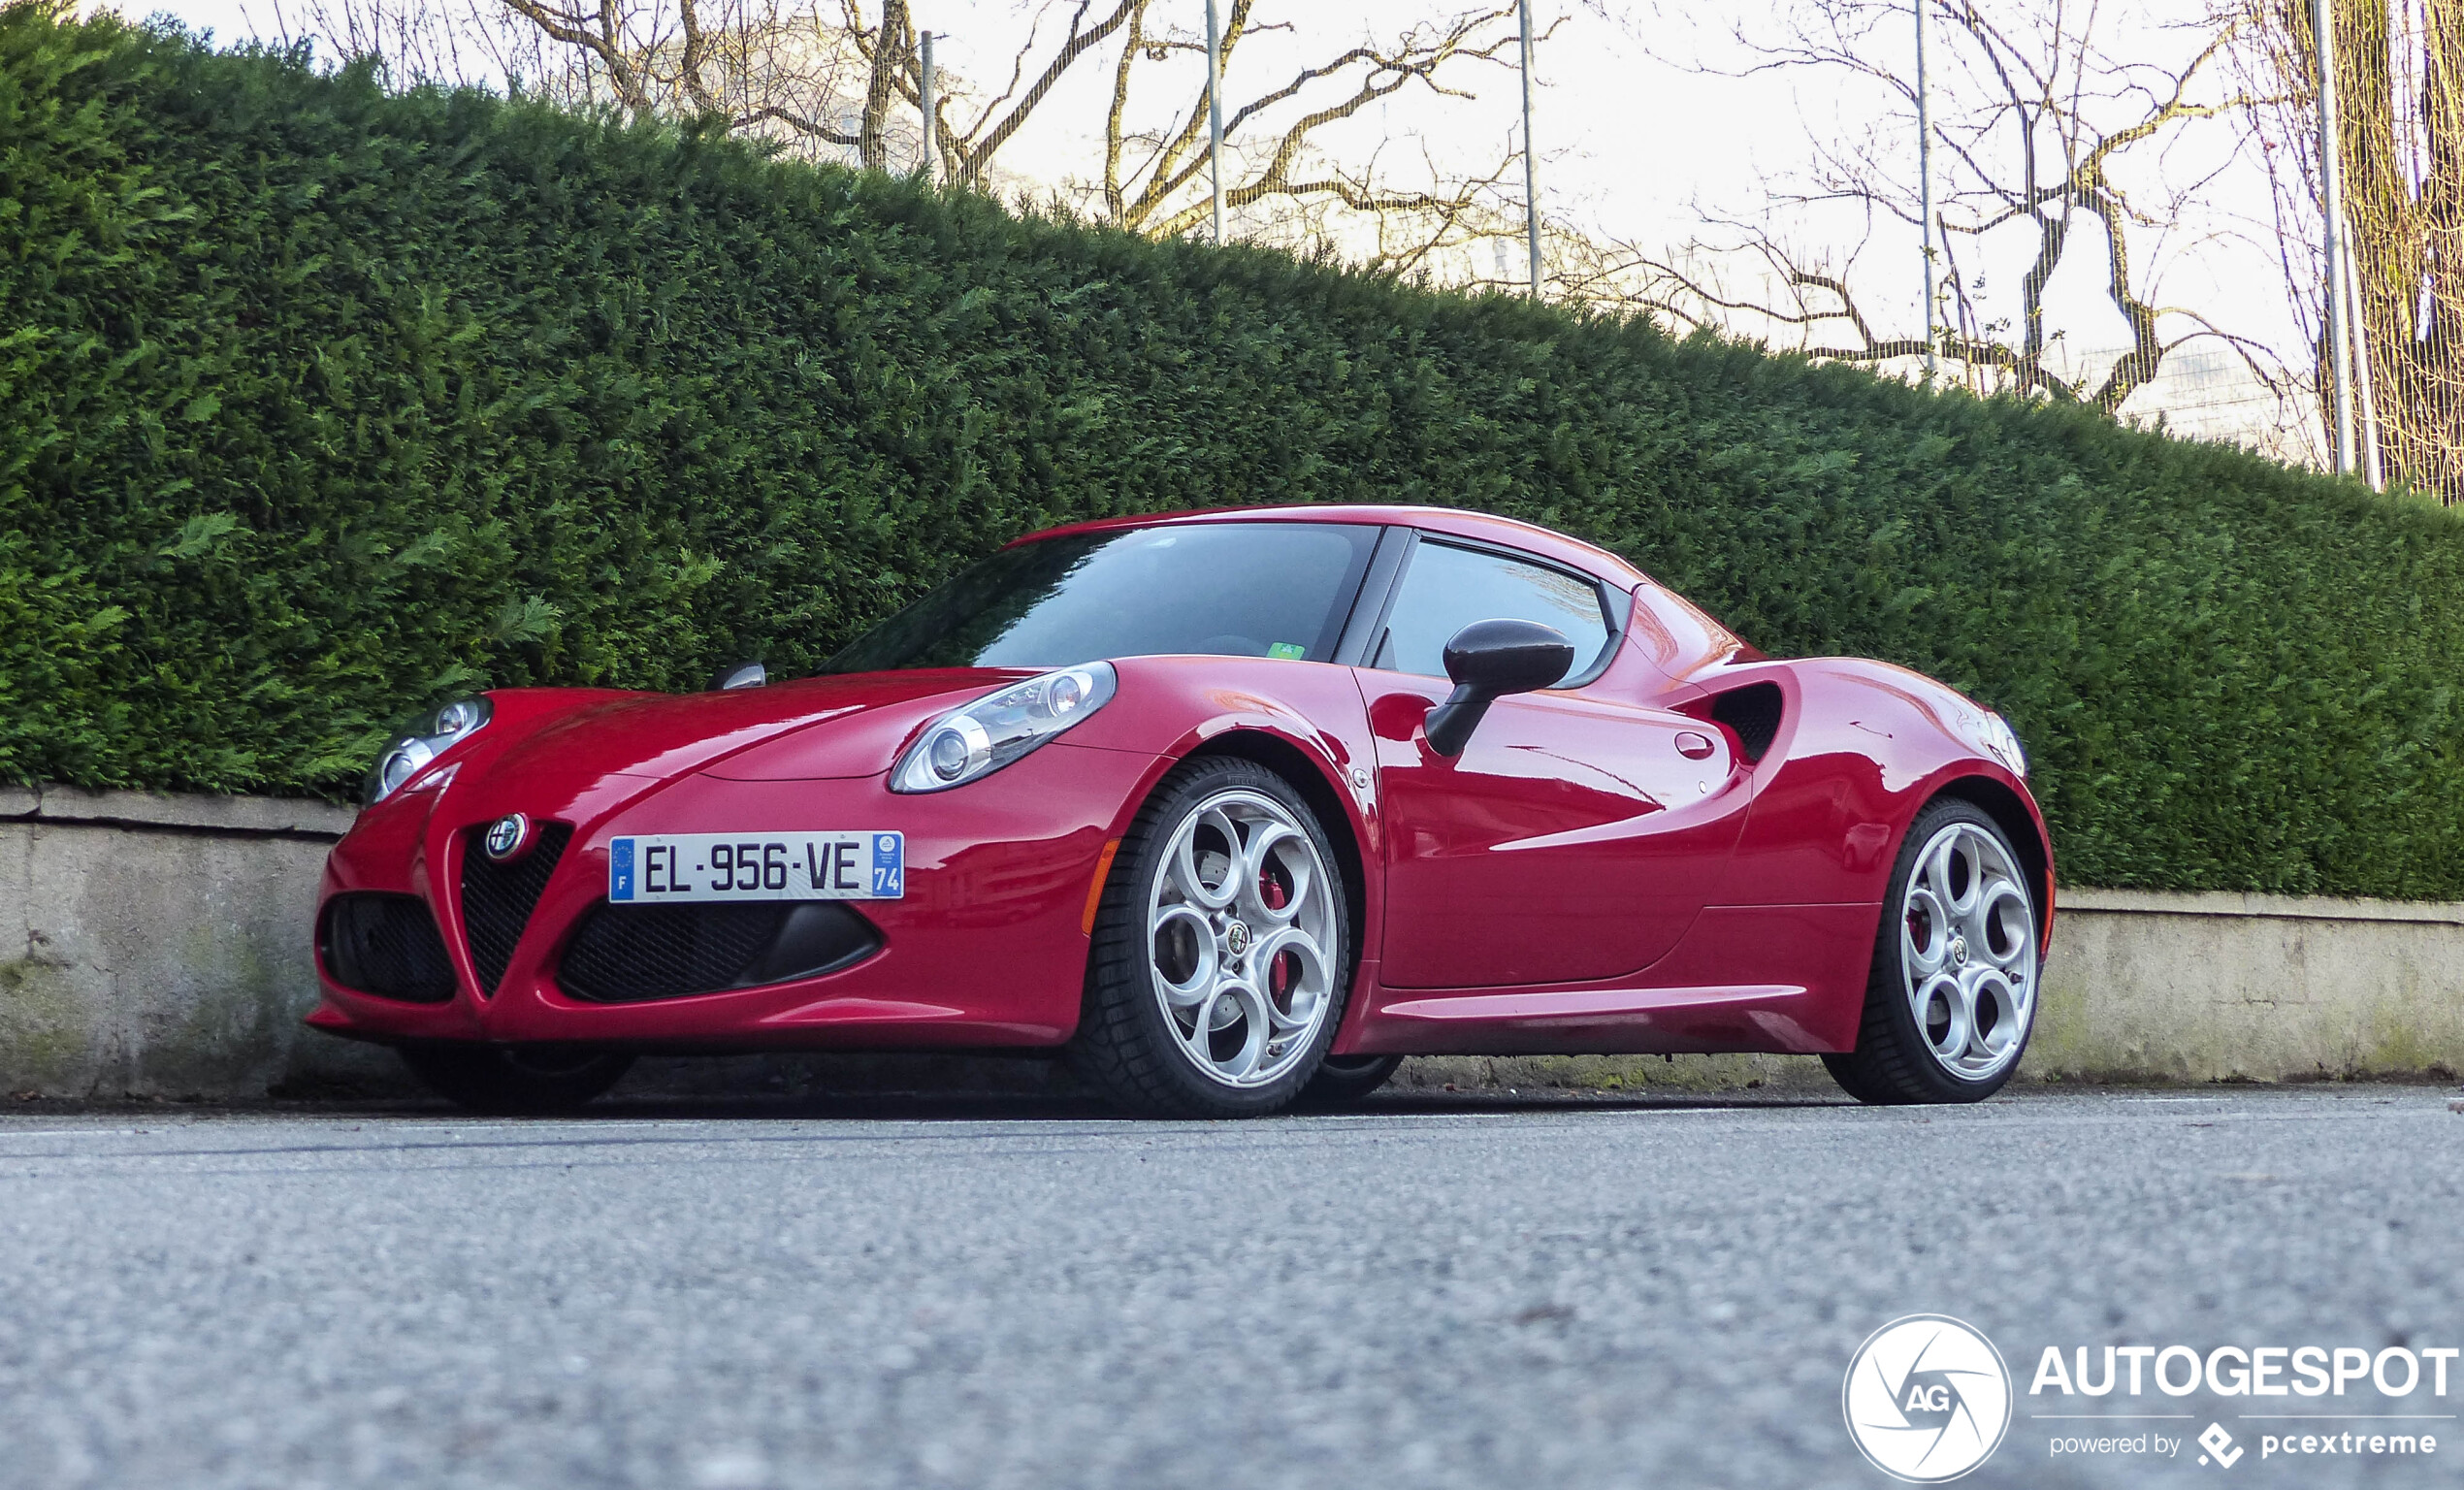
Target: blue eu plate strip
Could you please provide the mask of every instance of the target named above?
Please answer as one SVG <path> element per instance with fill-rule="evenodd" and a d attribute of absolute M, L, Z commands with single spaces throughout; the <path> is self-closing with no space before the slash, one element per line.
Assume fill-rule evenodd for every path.
<path fill-rule="evenodd" d="M 610 846 L 611 867 L 609 897 L 610 901 L 632 901 L 634 897 L 634 839 L 628 837 L 613 839 Z"/>

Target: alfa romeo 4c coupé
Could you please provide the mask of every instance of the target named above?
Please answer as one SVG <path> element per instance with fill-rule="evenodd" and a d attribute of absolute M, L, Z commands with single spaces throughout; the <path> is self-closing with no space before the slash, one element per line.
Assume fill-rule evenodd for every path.
<path fill-rule="evenodd" d="M 766 681 L 758 666 L 694 696 L 587 689 L 510 689 L 447 704 L 382 754 L 355 826 L 330 855 L 316 924 L 321 1030 L 394 1046 L 430 1085 L 467 1105 L 535 1112 L 601 1093 L 638 1053 L 787 1050 L 999 1050 L 1065 1053 L 1103 1092 L 1143 1113 L 1222 1118 L 1363 1095 L 1415 1053 L 1819 1053 L 1846 1090 L 1871 1103 L 1975 1101 L 2006 1082 L 2028 1040 L 2053 910 L 2051 855 L 2019 741 L 2001 717 L 1924 676 L 1869 660 L 1770 660 L 1611 553 L 1516 521 L 1422 507 L 1223 510 L 1084 524 L 1024 537 L 963 571 L 798 681 Z"/>

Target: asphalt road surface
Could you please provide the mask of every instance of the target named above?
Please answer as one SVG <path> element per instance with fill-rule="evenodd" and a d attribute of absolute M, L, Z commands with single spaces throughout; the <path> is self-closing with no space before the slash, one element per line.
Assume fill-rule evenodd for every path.
<path fill-rule="evenodd" d="M 1971 1109 L 1872 1111 L 1808 1099 L 1628 1104 L 1383 1100 L 1355 1115 L 1207 1125 L 1123 1121 L 1061 1103 L 622 1104 L 575 1121 L 484 1122 L 419 1108 L 332 1116 L 17 1115 L 0 1120 L 0 1484 L 41 1487 L 752 1487 L 1886 1486 L 1842 1423 L 1842 1375 L 1862 1340 L 1897 1315 L 1949 1313 L 1989 1335 L 2016 1378 L 2009 1435 L 1965 1484 L 2456 1484 L 2464 1479 L 2464 1365 L 2433 1392 L 2252 1398 L 2029 1394 L 2045 1345 L 2464 1346 L 2464 1120 L 2440 1088 L 2029 1094 Z M 2440 1441 L 2429 1454 L 2260 1455 L 2264 1431 L 2392 1426 Z M 2188 1441 L 2177 1452 L 2054 1453 L 2062 1433 Z M 2211 1421 L 2232 1436 L 2232 1467 L 2196 1462 Z M 2261 1422 L 2334 1410 L 2371 1422 Z M 2148 1414 L 2102 1424 L 2052 1413 Z"/>

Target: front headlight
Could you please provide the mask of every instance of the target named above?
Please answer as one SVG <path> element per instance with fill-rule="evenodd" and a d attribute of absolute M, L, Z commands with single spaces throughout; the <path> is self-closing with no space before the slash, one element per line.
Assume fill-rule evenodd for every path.
<path fill-rule="evenodd" d="M 933 721 L 908 749 L 892 771 L 892 791 L 912 794 L 947 790 L 996 771 L 1079 723 L 1113 697 L 1118 680 L 1112 664 L 1098 662 L 1052 671 L 1009 687 Z"/>
<path fill-rule="evenodd" d="M 459 699 L 444 705 L 389 743 L 367 777 L 363 793 L 364 806 L 381 801 L 421 772 L 449 747 L 482 728 L 492 715 L 492 705 L 483 697 Z"/>
<path fill-rule="evenodd" d="M 2021 741 L 2008 722 L 1998 713 L 1988 711 L 1985 729 L 1987 746 L 2016 774 L 2025 779 L 2028 771 L 2028 761 Z"/>

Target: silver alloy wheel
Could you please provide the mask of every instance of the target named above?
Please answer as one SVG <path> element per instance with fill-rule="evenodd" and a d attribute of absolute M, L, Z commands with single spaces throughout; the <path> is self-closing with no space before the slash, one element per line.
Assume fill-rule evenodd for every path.
<path fill-rule="evenodd" d="M 1973 822 L 1958 822 L 1942 827 L 1924 845 L 1901 900 L 1899 940 L 1903 988 L 1920 1036 L 1941 1068 L 1963 1081 L 1982 1081 L 1998 1075 L 2017 1058 L 2032 1017 L 2038 975 L 2038 940 L 2028 891 L 2006 848 Z"/>
<path fill-rule="evenodd" d="M 1155 997 L 1183 1053 L 1210 1081 L 1238 1089 L 1267 1085 L 1289 1072 L 1310 1050 L 1333 1004 L 1337 929 L 1329 870 L 1311 836 L 1284 805 L 1256 790 L 1231 789 L 1207 796 L 1171 832 L 1149 900 L 1147 960 Z"/>

